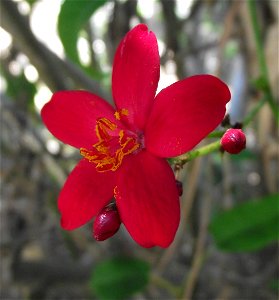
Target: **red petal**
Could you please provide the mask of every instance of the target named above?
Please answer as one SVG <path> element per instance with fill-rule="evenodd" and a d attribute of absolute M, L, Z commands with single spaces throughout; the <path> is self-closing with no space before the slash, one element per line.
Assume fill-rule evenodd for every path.
<path fill-rule="evenodd" d="M 230 92 L 226 84 L 214 76 L 208 75 L 197 75 L 177 82 L 162 90 L 156 97 L 152 112 L 146 126 L 145 137 L 145 144 L 147 149 L 157 155 L 163 157 L 173 157 L 189 151 L 218 126 L 223 119 L 225 112 L 225 106 L 230 98 Z"/>
<path fill-rule="evenodd" d="M 58 208 L 61 214 L 61 226 L 67 230 L 71 230 L 81 226 L 88 222 L 94 216 L 113 198 L 114 176 L 114 172 L 107 172 L 101 173 L 96 171 L 95 165 L 83 158 L 70 174 L 59 196 L 58 203 Z"/>
<path fill-rule="evenodd" d="M 168 247 L 173 240 L 179 223 L 180 213 L 178 194 L 174 176 L 170 167 L 166 161 L 160 158 L 154 156 L 146 151 L 142 151 L 137 155 L 131 156 L 124 162 L 118 178 L 117 185 L 115 189 L 115 197 L 121 220 L 135 241 L 144 247 L 150 247 L 155 246 Z"/>
<path fill-rule="evenodd" d="M 118 109 L 128 109 L 129 114 L 128 117 L 129 122 L 138 129 L 143 129 L 153 103 L 159 78 L 160 68 L 160 64 L 157 41 L 155 36 L 152 32 L 148 32 L 147 25 L 141 24 L 129 31 L 120 44 L 116 52 L 114 60 L 112 78 L 112 88 L 114 100 Z"/>
<path fill-rule="evenodd" d="M 111 105 L 110 105 L 101 98 L 91 93 L 84 91 L 62 91 L 54 94 L 49 102 L 42 109 L 41 113 L 43 121 L 50 132 L 57 138 L 63 142 L 78 148 L 84 147 L 90 149 L 93 144 L 97 142 L 97 138 L 95 133 L 96 119 L 101 117 L 105 117 L 114 120 L 114 110 Z"/>

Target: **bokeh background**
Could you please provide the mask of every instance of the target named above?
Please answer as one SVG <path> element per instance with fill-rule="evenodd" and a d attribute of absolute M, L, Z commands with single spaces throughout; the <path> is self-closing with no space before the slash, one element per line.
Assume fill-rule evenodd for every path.
<path fill-rule="evenodd" d="M 1 293 L 0 298 L 4 300 L 17 299 L 47 300 L 130 299 L 277 299 L 278 295 L 278 161 L 278 20 L 279 2 L 275 0 L 258 1 L 194 0 L 90 0 L 18 0 L 0 0 L 1 25 L 0 30 L 1 64 L 0 80 L 1 106 Z M 233 98 L 228 108 L 231 126 L 242 126 L 247 138 L 247 149 L 237 156 L 216 152 L 189 162 L 176 174 L 183 183 L 184 192 L 181 198 L 181 224 L 173 244 L 167 249 L 143 249 L 134 242 L 122 226 L 119 232 L 109 240 L 99 243 L 92 238 L 92 223 L 71 232 L 65 232 L 60 228 L 56 202 L 58 194 L 70 171 L 80 158 L 78 151 L 59 142 L 49 134 L 40 119 L 40 110 L 56 90 L 87 89 L 111 101 L 111 72 L 114 53 L 118 44 L 128 30 L 140 22 L 146 23 L 157 36 L 161 60 L 161 76 L 158 91 L 176 81 L 194 74 L 207 73 L 217 75 L 229 84 Z M 218 139 L 224 127 L 220 127 L 216 135 L 205 140 L 203 145 Z"/>

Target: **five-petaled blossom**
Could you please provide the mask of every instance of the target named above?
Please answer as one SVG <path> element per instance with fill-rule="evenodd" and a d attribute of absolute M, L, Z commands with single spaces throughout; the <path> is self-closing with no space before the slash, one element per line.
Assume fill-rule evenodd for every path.
<path fill-rule="evenodd" d="M 61 214 L 61 226 L 67 230 L 72 230 L 85 224 L 100 212 L 114 196 L 121 220 L 134 240 L 143 247 L 161 246 L 166 248 L 173 241 L 180 219 L 179 197 L 173 172 L 165 158 L 174 157 L 190 150 L 219 125 L 225 115 L 225 106 L 230 98 L 230 92 L 225 83 L 212 75 L 197 75 L 177 82 L 162 90 L 155 96 L 160 72 L 160 65 L 157 41 L 155 36 L 143 23 L 130 30 L 119 45 L 114 59 L 112 77 L 112 91 L 115 107 L 96 95 L 85 91 L 62 91 L 55 93 L 51 99 L 43 108 L 41 113 L 43 121 L 51 133 L 61 141 L 79 149 L 83 157 L 68 177 L 58 199 L 58 208 Z"/>

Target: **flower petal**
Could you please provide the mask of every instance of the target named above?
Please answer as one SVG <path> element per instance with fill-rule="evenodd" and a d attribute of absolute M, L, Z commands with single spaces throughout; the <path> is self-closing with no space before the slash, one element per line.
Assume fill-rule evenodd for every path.
<path fill-rule="evenodd" d="M 114 108 L 101 98 L 89 92 L 83 91 L 63 91 L 54 93 L 54 94 L 49 102 L 45 104 L 41 112 L 42 119 L 49 131 L 57 138 L 63 142 L 78 148 L 84 147 L 90 149 L 93 144 L 97 142 L 96 132 L 95 134 L 96 118 L 105 117 L 113 121 L 114 119 Z"/>
<path fill-rule="evenodd" d="M 174 176 L 170 167 L 165 160 L 154 156 L 146 151 L 143 151 L 138 154 L 127 158 L 119 172 L 119 176 L 115 190 L 116 203 L 118 208 L 121 219 L 127 229 L 135 241 L 144 247 L 150 247 L 155 246 L 168 247 L 173 240 L 179 223 L 180 216 L 179 199 Z"/>
<path fill-rule="evenodd" d="M 101 173 L 96 171 L 95 165 L 89 162 L 85 159 L 82 159 L 70 174 L 65 183 L 63 188 L 60 193 L 58 201 L 58 208 L 61 214 L 61 226 L 67 230 L 71 230 L 81 226 L 88 222 L 94 216 L 113 198 L 113 189 L 115 184 L 114 179 L 114 172 L 107 172 Z"/>
<path fill-rule="evenodd" d="M 218 126 L 223 119 L 225 112 L 225 106 L 230 98 L 230 92 L 226 84 L 216 77 L 209 75 L 196 75 L 183 80 L 179 81 L 164 89 L 156 96 L 154 105 L 146 126 L 145 135 L 145 145 L 148 150 L 157 155 L 163 157 L 173 157 L 189 151 Z"/>
<path fill-rule="evenodd" d="M 153 103 L 158 83 L 160 71 L 160 64 L 158 48 L 156 37 L 153 32 L 149 32 L 147 26 L 143 24 L 140 24 L 130 31 L 127 34 L 121 42 L 116 52 L 114 60 L 112 78 L 112 89 L 114 100 L 118 110 L 127 109 L 129 113 L 128 118 L 129 123 L 135 126 L 136 129 L 143 129 Z"/>

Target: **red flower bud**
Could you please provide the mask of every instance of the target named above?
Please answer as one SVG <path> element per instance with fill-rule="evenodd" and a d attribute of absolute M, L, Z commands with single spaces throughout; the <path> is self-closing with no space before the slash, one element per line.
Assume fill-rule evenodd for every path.
<path fill-rule="evenodd" d="M 183 191 L 183 187 L 182 182 L 181 182 L 177 180 L 176 181 L 177 190 L 180 197 L 181 195 L 182 197 Z"/>
<path fill-rule="evenodd" d="M 98 241 L 102 241 L 107 239 L 115 234 L 118 230 L 121 224 L 121 221 L 115 204 L 109 204 L 101 210 L 99 214 L 96 216 L 93 227 L 94 238 Z"/>
<path fill-rule="evenodd" d="M 240 129 L 234 129 L 232 128 L 227 130 L 221 139 L 221 143 L 222 149 L 231 154 L 237 154 L 243 150 L 246 146 L 246 137 L 242 130 Z"/>

